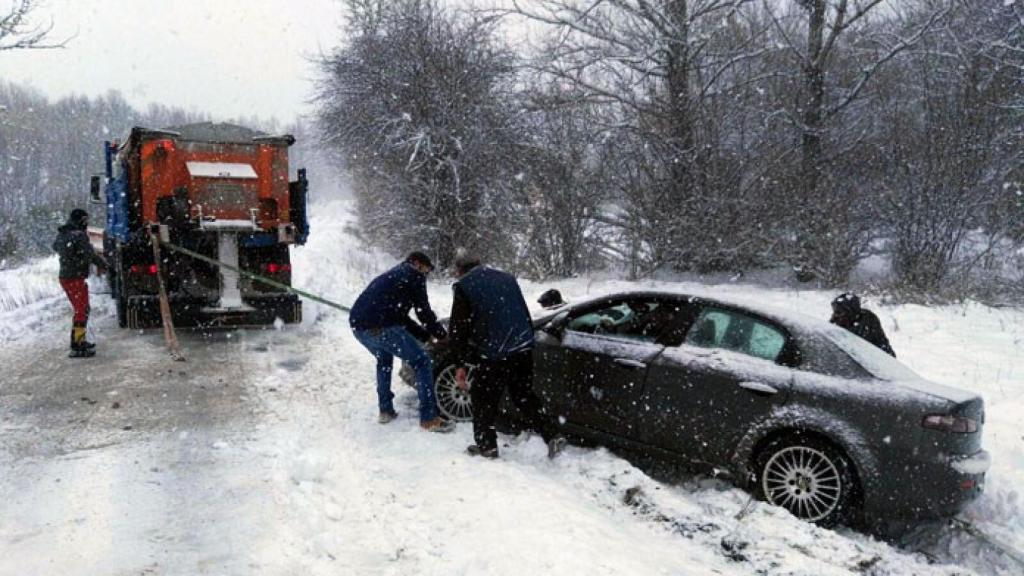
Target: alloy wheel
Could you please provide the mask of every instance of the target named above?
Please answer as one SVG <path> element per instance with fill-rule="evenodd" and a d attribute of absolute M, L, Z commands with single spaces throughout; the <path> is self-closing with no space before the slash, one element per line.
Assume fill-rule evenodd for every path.
<path fill-rule="evenodd" d="M 836 462 L 823 451 L 808 446 L 796 445 L 784 448 L 774 453 L 764 466 L 761 477 L 761 489 L 768 502 L 785 508 L 795 515 L 803 519 L 814 522 L 824 519 L 835 511 L 842 501 L 846 488 Z"/>
<path fill-rule="evenodd" d="M 448 365 L 435 377 L 435 390 L 438 406 L 441 413 L 450 420 L 463 422 L 472 420 L 472 407 L 470 395 L 468 390 L 464 391 L 458 387 L 455 376 L 456 366 Z M 474 373 L 474 366 L 467 366 L 468 371 L 467 378 L 468 387 L 472 389 Z"/>

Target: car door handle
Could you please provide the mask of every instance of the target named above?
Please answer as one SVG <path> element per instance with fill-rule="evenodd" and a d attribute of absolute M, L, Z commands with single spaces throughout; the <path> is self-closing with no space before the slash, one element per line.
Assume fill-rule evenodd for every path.
<path fill-rule="evenodd" d="M 616 358 L 612 361 L 621 366 L 633 369 L 643 369 L 647 367 L 647 364 L 641 361 L 629 358 Z"/>
<path fill-rule="evenodd" d="M 750 381 L 744 381 L 739 383 L 739 387 L 747 390 L 759 395 L 763 395 L 768 396 L 778 394 L 778 389 L 772 386 L 763 383 Z"/>

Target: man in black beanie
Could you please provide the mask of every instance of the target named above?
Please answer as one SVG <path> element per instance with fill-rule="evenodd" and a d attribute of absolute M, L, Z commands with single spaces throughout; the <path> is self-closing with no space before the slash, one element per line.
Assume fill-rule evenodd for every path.
<path fill-rule="evenodd" d="M 86 341 L 87 324 L 90 311 L 87 278 L 89 274 L 90 265 L 94 264 L 101 275 L 105 272 L 106 263 L 102 257 L 97 254 L 90 243 L 86 229 L 88 225 L 88 213 L 82 209 L 75 209 L 70 213 L 67 223 L 59 227 L 57 236 L 52 245 L 53 250 L 58 253 L 60 262 L 59 281 L 73 308 L 74 312 L 70 343 L 70 357 L 75 358 L 91 357 L 95 355 L 95 344 Z"/>
<path fill-rule="evenodd" d="M 836 297 L 831 303 L 833 312 L 830 322 L 845 329 L 869 342 L 893 357 L 896 356 L 877 316 L 869 310 L 862 308 L 859 297 L 853 293 L 845 293 Z"/>

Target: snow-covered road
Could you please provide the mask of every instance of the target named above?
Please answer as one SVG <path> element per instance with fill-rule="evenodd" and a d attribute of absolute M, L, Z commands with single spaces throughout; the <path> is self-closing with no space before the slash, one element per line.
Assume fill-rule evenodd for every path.
<path fill-rule="evenodd" d="M 265 488 L 275 455 L 257 451 L 270 417 L 253 384 L 264 379 L 270 345 L 283 370 L 296 370 L 304 360 L 299 333 L 224 332 L 206 335 L 182 333 L 182 341 L 189 356 L 187 364 L 170 362 L 158 331 L 143 335 L 115 330 L 109 316 L 97 322 L 101 356 L 88 361 L 68 360 L 62 332 L 49 341 L 38 339 L 6 348 L 0 356 L 3 367 L 0 451 L 0 537 L 5 547 L 0 572 L 14 574 L 91 574 L 138 573 L 190 573 L 232 565 L 241 574 L 250 562 L 256 562 L 278 536 L 274 527 L 281 522 L 274 492 Z"/>
<path fill-rule="evenodd" d="M 0 464 L 0 575 L 99 574 L 764 574 L 1021 574 L 1017 566 L 990 548 L 945 529 L 929 529 L 901 549 L 849 531 L 823 530 L 799 521 L 781 510 L 757 503 L 738 521 L 750 495 L 717 481 L 698 479 L 661 483 L 608 451 L 572 447 L 552 462 L 538 438 L 508 438 L 499 461 L 480 461 L 462 453 L 472 436 L 467 424 L 448 436 L 418 430 L 414 394 L 396 381 L 401 418 L 386 426 L 376 424 L 372 360 L 350 335 L 344 315 L 308 304 L 305 325 L 278 330 L 180 334 L 188 362 L 175 364 L 166 354 L 159 330 L 140 333 L 118 330 L 103 296 L 93 296 L 100 356 L 88 361 L 66 359 L 64 302 L 44 291 L 18 309 L 0 314 Z M 876 307 L 902 359 L 928 377 L 982 392 L 989 408 L 984 442 L 995 458 L 987 492 L 963 516 L 1018 548 L 1024 547 L 1024 518 L 1018 492 L 1024 480 L 1024 312 L 971 305 L 945 308 Z M 295 252 L 296 285 L 348 302 L 368 277 L 391 263 L 386 258 L 359 250 L 344 229 L 344 206 L 318 209 L 311 243 Z M 715 289 L 794 309 L 827 311 L 829 294 L 726 285 Z M 556 284 L 570 298 L 629 288 L 688 289 L 687 283 L 642 283 L 577 279 Z M 445 314 L 450 301 L 446 285 L 431 285 L 435 308 Z M 528 297 L 547 287 L 525 283 Z"/>

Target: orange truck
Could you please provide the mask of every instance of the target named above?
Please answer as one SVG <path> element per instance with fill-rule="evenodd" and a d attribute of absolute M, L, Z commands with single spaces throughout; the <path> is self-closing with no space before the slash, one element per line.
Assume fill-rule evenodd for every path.
<path fill-rule="evenodd" d="M 279 321 L 293 323 L 301 321 L 301 301 L 287 290 L 253 280 L 231 268 L 265 277 L 285 286 L 291 286 L 290 246 L 304 243 L 308 235 L 307 203 L 308 183 L 304 169 L 297 170 L 297 180 L 289 181 L 288 149 L 296 140 L 290 135 L 272 136 L 232 124 L 200 123 L 163 129 L 133 128 L 124 144 L 105 142 L 106 174 L 91 179 L 91 201 L 107 205 L 102 247 L 110 265 L 108 276 L 120 327 L 142 328 L 160 325 L 157 270 L 162 274 L 175 324 L 199 326 L 265 325 Z M 160 267 L 155 261 L 150 235 L 158 235 L 162 241 L 228 265 L 223 267 L 167 248 L 160 252 Z"/>

